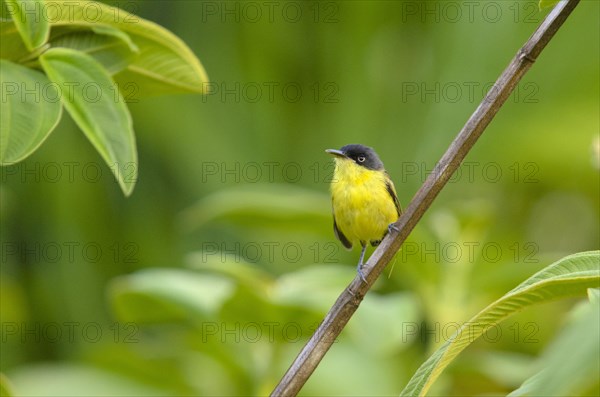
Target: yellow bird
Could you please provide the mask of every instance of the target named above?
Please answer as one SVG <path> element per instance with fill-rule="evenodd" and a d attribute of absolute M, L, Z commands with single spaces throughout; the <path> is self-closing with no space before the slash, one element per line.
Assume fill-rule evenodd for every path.
<path fill-rule="evenodd" d="M 362 249 L 357 269 L 358 273 L 362 280 L 366 282 L 362 269 L 365 252 L 368 242 L 373 246 L 377 246 L 401 214 L 401 209 L 397 196 L 394 185 L 377 154 L 372 148 L 358 144 L 350 144 L 338 149 L 327 149 L 326 152 L 334 156 L 335 168 L 331 185 L 334 232 L 336 236 L 347 249 L 351 249 L 355 241 L 360 242 Z"/>

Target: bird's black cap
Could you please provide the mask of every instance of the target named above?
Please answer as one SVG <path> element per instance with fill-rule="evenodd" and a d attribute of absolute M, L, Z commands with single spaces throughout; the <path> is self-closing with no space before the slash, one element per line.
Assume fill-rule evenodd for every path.
<path fill-rule="evenodd" d="M 351 144 L 343 146 L 340 150 L 329 149 L 325 151 L 335 156 L 345 157 L 352 160 L 357 164 L 371 170 L 383 170 L 384 166 L 375 151 L 370 147 L 359 144 Z"/>

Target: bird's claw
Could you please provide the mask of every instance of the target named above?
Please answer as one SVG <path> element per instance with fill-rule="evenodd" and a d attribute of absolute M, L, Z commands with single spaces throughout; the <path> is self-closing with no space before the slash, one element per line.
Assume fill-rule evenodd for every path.
<path fill-rule="evenodd" d="M 359 276 L 364 283 L 367 283 L 367 281 L 363 272 L 362 269 L 364 265 L 361 263 L 359 263 L 357 267 L 357 272 Z"/>
<path fill-rule="evenodd" d="M 393 223 L 392 223 L 388 225 L 388 232 L 391 233 L 393 231 L 398 232 L 401 230 Z"/>

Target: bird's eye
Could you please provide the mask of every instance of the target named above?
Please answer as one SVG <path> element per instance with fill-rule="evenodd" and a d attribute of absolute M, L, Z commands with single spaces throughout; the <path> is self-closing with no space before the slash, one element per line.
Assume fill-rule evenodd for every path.
<path fill-rule="evenodd" d="M 367 159 L 363 156 L 358 156 L 357 159 L 358 162 L 362 163 Z"/>

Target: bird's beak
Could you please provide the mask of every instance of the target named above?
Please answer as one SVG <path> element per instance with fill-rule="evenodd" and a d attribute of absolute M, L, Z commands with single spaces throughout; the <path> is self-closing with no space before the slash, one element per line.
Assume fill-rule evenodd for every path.
<path fill-rule="evenodd" d="M 335 149 L 328 149 L 324 151 L 328 152 L 327 153 L 337 157 L 347 158 L 346 154 L 343 152 L 339 150 Z"/>

